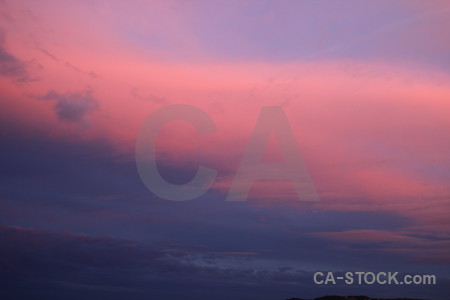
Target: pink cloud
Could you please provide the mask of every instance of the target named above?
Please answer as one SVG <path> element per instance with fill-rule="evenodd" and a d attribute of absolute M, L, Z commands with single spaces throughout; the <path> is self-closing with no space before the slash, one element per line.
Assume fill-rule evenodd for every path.
<path fill-rule="evenodd" d="M 448 232 L 450 226 L 446 214 L 449 208 L 449 192 L 448 173 L 450 141 L 447 136 L 450 128 L 450 78 L 446 73 L 396 61 L 385 62 L 331 59 L 312 62 L 299 61 L 286 63 L 268 62 L 228 62 L 210 57 L 192 31 L 185 25 L 192 12 L 178 13 L 162 2 L 152 3 L 155 11 L 170 17 L 157 19 L 164 31 L 153 29 L 151 22 L 143 18 L 125 18 L 133 7 L 118 3 L 110 10 L 97 3 L 72 5 L 69 10 L 60 2 L 44 5 L 29 1 L 7 3 L 7 12 L 15 18 L 2 20 L 1 26 L 5 28 L 7 50 L 22 61 L 34 62 L 28 71 L 40 80 L 20 85 L 2 77 L 2 115 L 27 130 L 36 130 L 56 138 L 86 139 L 105 138 L 113 143 L 118 151 L 133 155 L 137 133 L 145 118 L 167 102 L 144 100 L 152 97 L 165 100 L 169 103 L 185 103 L 197 106 L 209 113 L 217 125 L 218 132 L 201 140 L 189 127 L 182 124 L 168 126 L 158 141 L 159 152 L 168 160 L 177 163 L 200 157 L 208 164 L 223 171 L 223 175 L 216 183 L 215 188 L 224 192 L 228 190 L 262 105 L 282 105 L 288 117 L 322 201 L 311 206 L 312 209 L 344 211 L 392 211 L 400 215 L 413 218 L 429 229 L 442 233 Z M 59 121 L 52 103 L 35 100 L 53 90 L 61 96 L 92 90 L 101 108 L 89 115 L 92 126 L 88 129 Z M 289 182 L 256 182 L 252 194 L 254 205 L 291 205 L 302 209 Z M 168 40 L 175 45 L 186 46 L 186 51 L 194 57 L 207 57 L 196 61 L 171 60 L 157 47 L 139 47 L 126 38 L 134 37 L 123 32 L 133 28 L 135 36 L 144 33 Z M 449 27 L 430 25 L 426 30 L 432 39 L 442 39 Z M 123 9 L 124 17 L 115 13 L 115 9 Z M 29 7 L 28 13 L 21 10 L 24 5 Z M 62 9 L 66 14 L 57 14 Z M 418 26 L 414 20 L 411 26 Z"/>

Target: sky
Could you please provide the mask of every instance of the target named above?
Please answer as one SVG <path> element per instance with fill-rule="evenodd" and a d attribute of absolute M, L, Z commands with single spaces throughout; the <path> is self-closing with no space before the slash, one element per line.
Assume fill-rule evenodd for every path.
<path fill-rule="evenodd" d="M 311 298 L 327 295 L 367 295 L 373 297 L 411 297 L 435 300 L 446 300 L 450 294 L 450 95 L 450 4 L 446 1 L 263 1 L 169 0 L 141 1 L 1 0 L 0 5 L 0 267 L 1 299 L 259 299 Z M 238 174 L 249 148 L 258 124 L 273 124 L 260 119 L 266 106 L 281 107 L 293 135 L 271 134 L 263 150 L 262 162 L 283 163 L 282 137 L 293 136 L 320 201 L 304 201 L 291 180 L 254 179 L 246 201 L 227 201 L 231 187 L 246 184 Z M 217 171 L 214 182 L 201 196 L 185 201 L 170 201 L 149 190 L 141 179 L 136 162 L 136 149 L 144 123 L 155 114 L 178 103 L 201 110 L 213 123 L 214 130 L 201 135 L 195 125 L 183 120 L 168 121 L 157 134 L 154 146 L 158 169 L 163 180 L 184 187 L 194 177 L 200 165 Z M 437 275 L 437 285 L 316 285 L 312 276 L 317 271 L 341 273 L 363 271 Z M 257 178 L 261 173 L 256 169 L 246 174 Z"/>

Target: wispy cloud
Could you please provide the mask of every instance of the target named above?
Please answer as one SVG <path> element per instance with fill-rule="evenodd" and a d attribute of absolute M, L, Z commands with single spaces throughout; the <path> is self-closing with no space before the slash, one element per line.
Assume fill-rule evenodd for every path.
<path fill-rule="evenodd" d="M 26 66 L 26 64 L 7 51 L 6 46 L 6 39 L 5 32 L 0 29 L 0 75 L 10 77 L 20 82 L 29 81 L 29 75 Z"/>

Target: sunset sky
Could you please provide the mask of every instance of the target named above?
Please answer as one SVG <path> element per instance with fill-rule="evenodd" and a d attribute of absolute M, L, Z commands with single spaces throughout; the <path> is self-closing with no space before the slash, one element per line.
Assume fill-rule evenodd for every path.
<path fill-rule="evenodd" d="M 450 2 L 446 1 L 323 1 L 224 1 L 188 0 L 148 1 L 0 0 L 0 258 L 0 299 L 96 299 L 283 300 L 290 297 L 312 298 L 329 294 L 424 298 L 432 300 L 447 300 L 450 293 Z M 276 180 L 254 181 L 247 201 L 225 201 L 261 112 L 264 106 L 282 106 L 321 201 L 303 202 L 291 182 Z M 146 118 L 158 109 L 175 104 L 188 104 L 203 110 L 213 120 L 217 131 L 201 137 L 190 123 L 175 120 L 162 129 L 156 142 L 158 165 L 165 180 L 182 185 L 193 177 L 199 164 L 219 171 L 214 184 L 201 198 L 178 202 L 162 199 L 147 189 L 138 174 L 135 158 L 136 141 Z M 366 285 L 315 285 L 312 277 L 315 272 L 397 271 L 406 274 L 436 274 L 439 283 L 432 286 Z M 276 162 L 283 159 L 276 139 L 270 139 L 263 159 Z"/>

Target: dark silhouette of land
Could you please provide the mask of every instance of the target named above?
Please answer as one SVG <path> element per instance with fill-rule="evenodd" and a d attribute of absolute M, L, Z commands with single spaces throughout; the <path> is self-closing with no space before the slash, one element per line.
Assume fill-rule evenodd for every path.
<path fill-rule="evenodd" d="M 285 300 L 423 300 L 425 299 L 407 298 L 373 298 L 365 296 L 336 296 L 332 295 L 330 296 L 325 296 L 312 299 L 296 298 L 290 298 Z"/>

